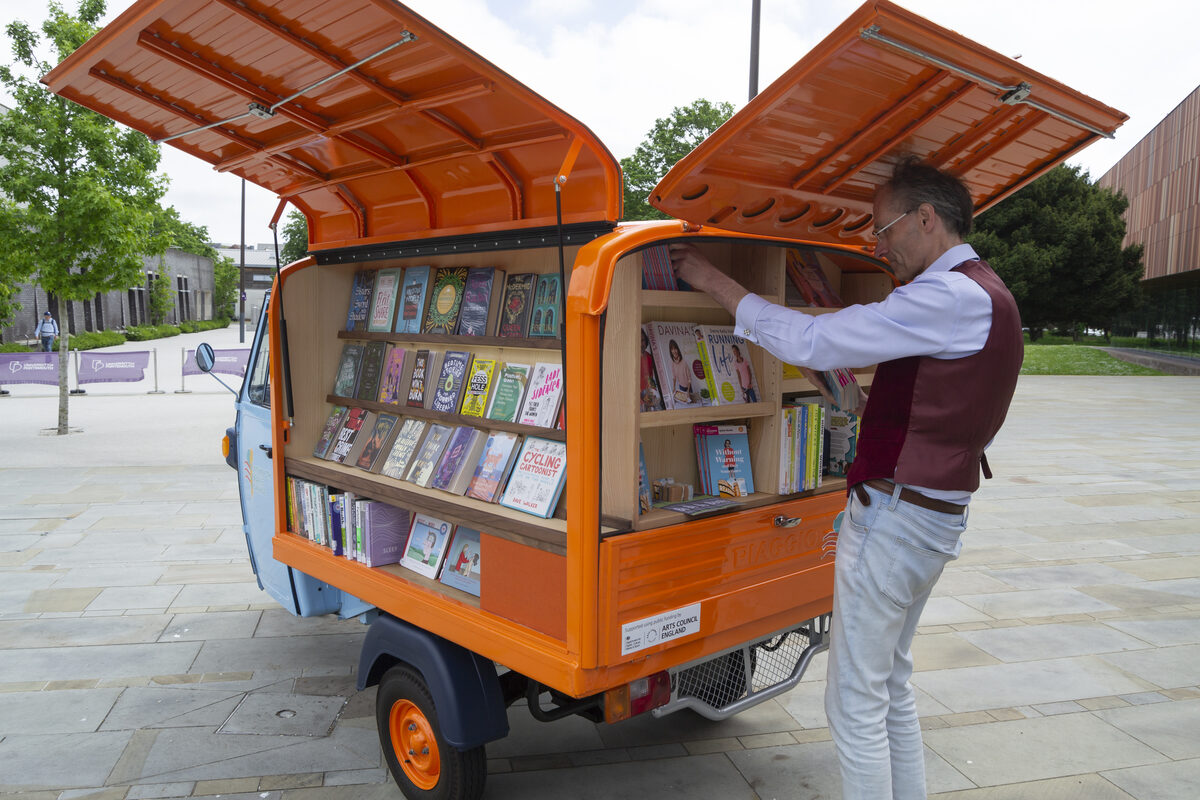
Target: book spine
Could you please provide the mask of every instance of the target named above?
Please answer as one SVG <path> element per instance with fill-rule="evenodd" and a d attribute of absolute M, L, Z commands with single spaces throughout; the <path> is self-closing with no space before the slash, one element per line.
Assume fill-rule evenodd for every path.
<path fill-rule="evenodd" d="M 708 390 L 712 405 L 719 405 L 723 404 L 719 395 L 707 344 L 704 331 L 704 326 L 696 326 L 696 344 L 699 357 L 703 368 L 705 381 Z"/>

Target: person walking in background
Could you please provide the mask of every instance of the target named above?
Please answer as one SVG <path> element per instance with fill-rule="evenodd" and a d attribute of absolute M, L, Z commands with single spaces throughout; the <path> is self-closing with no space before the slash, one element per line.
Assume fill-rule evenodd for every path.
<path fill-rule="evenodd" d="M 55 339 L 59 336 L 59 328 L 57 323 L 53 318 L 50 311 L 48 310 L 44 312 L 42 319 L 38 324 L 35 330 L 35 337 L 40 339 L 41 351 L 46 352 L 52 352 Z"/>
<path fill-rule="evenodd" d="M 963 239 L 970 231 L 974 203 L 966 186 L 958 179 L 911 158 L 898 164 L 891 179 L 877 189 L 873 203 L 875 257 L 887 260 L 897 278 L 906 282 L 881 301 L 819 316 L 776 305 L 746 291 L 687 243 L 671 245 L 677 277 L 710 294 L 736 317 L 737 333 L 789 363 L 818 370 L 879 364 L 861 422 L 857 454 L 848 475 L 849 498 L 838 529 L 833 612 L 825 705 L 840 765 L 845 800 L 923 800 L 926 796 L 922 738 L 910 678 L 913 670 L 911 644 L 923 608 L 946 563 L 958 557 L 971 494 L 978 488 L 980 471 L 991 477 L 983 451 L 1000 429 L 1013 396 L 1023 354 L 1022 330 L 1016 303 L 1002 281 Z"/>

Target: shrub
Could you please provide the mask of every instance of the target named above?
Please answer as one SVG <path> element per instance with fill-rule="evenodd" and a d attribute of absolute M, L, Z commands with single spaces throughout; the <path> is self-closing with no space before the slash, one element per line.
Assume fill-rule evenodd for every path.
<path fill-rule="evenodd" d="M 69 349 L 83 351 L 123 344 L 126 340 L 125 336 L 116 331 L 105 330 L 94 332 L 84 332 L 71 337 L 68 342 Z"/>
<path fill-rule="evenodd" d="M 31 352 L 35 349 L 25 345 L 13 342 L 15 343 L 6 343 L 0 344 L 0 353 L 20 353 Z"/>
<path fill-rule="evenodd" d="M 127 328 L 125 334 L 126 338 L 131 341 L 143 341 L 180 335 L 182 330 L 173 325 L 140 325 Z"/>

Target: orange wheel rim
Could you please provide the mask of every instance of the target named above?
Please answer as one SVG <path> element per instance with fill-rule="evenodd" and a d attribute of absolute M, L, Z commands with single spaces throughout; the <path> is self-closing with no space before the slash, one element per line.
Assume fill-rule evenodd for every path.
<path fill-rule="evenodd" d="M 389 719 L 390 736 L 397 759 L 406 776 L 414 785 L 423 790 L 430 790 L 436 786 L 440 777 L 440 755 L 432 727 L 429 720 L 417 706 L 408 700 L 399 700 L 391 707 Z"/>

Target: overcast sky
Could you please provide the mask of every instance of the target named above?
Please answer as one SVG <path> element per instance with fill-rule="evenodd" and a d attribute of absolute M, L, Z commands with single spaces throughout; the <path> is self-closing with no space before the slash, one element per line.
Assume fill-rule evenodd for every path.
<path fill-rule="evenodd" d="M 727 100 L 739 107 L 747 101 L 750 0 L 407 0 L 412 9 L 578 119 L 596 133 L 618 159 L 630 155 L 657 119 L 696 99 Z M 1186 0 L 901 0 L 900 5 L 1005 55 L 1020 56 L 1023 64 L 1130 115 L 1114 141 L 1097 142 L 1071 161 L 1098 178 L 1200 84 L 1200 50 L 1195 41 L 1200 25 L 1200 2 Z M 855 0 L 763 0 L 759 87 L 767 86 L 861 4 Z M 163 147 L 162 169 L 172 180 L 165 202 L 175 206 L 185 220 L 206 226 L 215 241 L 238 241 L 240 179 L 214 172 L 208 165 L 167 146 Z M 272 194 L 247 183 L 247 242 L 270 242 L 268 223 L 278 201 Z M 0 0 L 0 26 L 18 18 L 40 27 L 44 12 L 38 0 Z M 109 0 L 109 20 L 134 3 L 130 0 Z M 8 40 L 3 43 L 3 62 L 11 60 Z M 76 9 L 76 0 L 63 0 L 68 11 Z"/>

